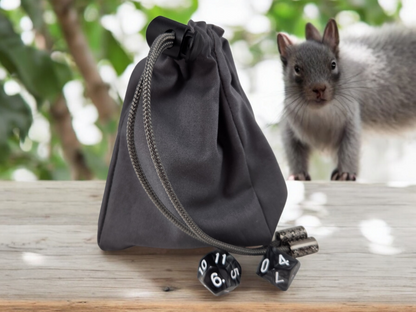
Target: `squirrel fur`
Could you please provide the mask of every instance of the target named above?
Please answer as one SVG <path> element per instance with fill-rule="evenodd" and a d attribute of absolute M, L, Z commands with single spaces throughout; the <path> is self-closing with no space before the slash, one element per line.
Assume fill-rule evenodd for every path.
<path fill-rule="evenodd" d="M 283 66 L 285 89 L 284 114 L 282 120 L 284 146 L 290 169 L 290 179 L 301 180 L 311 180 L 308 170 L 309 155 L 312 149 L 328 150 L 336 157 L 337 165 L 331 176 L 331 180 L 355 180 L 358 173 L 361 133 L 363 129 L 370 129 L 394 132 L 416 125 L 416 31 L 397 25 L 389 25 L 373 29 L 367 34 L 345 36 L 340 40 L 337 24 L 332 18 L 326 26 L 322 36 L 312 24 L 308 23 L 305 30 L 306 40 L 301 43 L 295 43 L 285 34 L 279 33 L 277 37 L 278 48 Z"/>

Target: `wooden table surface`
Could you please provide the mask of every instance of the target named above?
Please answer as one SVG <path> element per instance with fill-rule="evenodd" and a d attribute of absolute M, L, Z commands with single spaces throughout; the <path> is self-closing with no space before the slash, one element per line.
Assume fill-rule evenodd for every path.
<path fill-rule="evenodd" d="M 119 252 L 101 252 L 96 243 L 96 229 L 104 181 L 86 182 L 0 182 L 0 311 L 125 311 L 142 310 L 146 311 L 177 310 L 203 311 L 224 309 L 233 311 L 264 310 L 285 311 L 416 311 L 416 185 L 383 185 L 348 183 L 312 183 L 288 182 L 290 198 L 278 227 L 302 224 L 320 245 L 320 253 L 299 259 L 302 267 L 288 292 L 280 292 L 255 274 L 260 257 L 236 256 L 243 269 L 242 284 L 229 295 L 214 298 L 196 279 L 197 266 L 200 259 L 209 249 L 178 251 L 137 248 Z"/>

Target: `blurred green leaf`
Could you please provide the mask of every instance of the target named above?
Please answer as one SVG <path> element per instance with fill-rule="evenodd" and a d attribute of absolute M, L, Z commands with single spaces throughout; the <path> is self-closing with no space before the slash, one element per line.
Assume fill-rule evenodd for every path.
<path fill-rule="evenodd" d="M 179 22 L 185 24 L 187 24 L 191 17 L 193 13 L 197 10 L 198 6 L 198 0 L 191 0 L 187 3 L 190 5 L 174 8 L 166 8 L 156 5 L 149 9 L 145 7 L 139 2 L 134 2 L 135 6 L 144 13 L 146 14 L 147 18 L 147 25 L 155 18 L 159 16 L 163 16 L 168 18 Z M 145 36 L 146 31 L 147 27 L 146 25 L 140 33 Z"/>
<path fill-rule="evenodd" d="M 386 22 L 393 21 L 398 17 L 398 10 L 391 16 L 387 15 L 379 4 L 377 0 L 360 1 L 350 0 L 334 0 L 330 1 L 326 0 L 300 0 L 296 1 L 290 0 L 274 0 L 269 10 L 266 14 L 269 18 L 275 31 L 284 31 L 302 38 L 304 35 L 304 27 L 307 22 L 312 22 L 316 27 L 322 31 L 330 18 L 335 18 L 341 11 L 354 11 L 359 15 L 360 20 L 372 25 L 380 25 Z M 314 20 L 308 19 L 304 13 L 305 5 L 315 5 L 319 12 L 319 16 Z"/>
<path fill-rule="evenodd" d="M 88 41 L 90 47 L 93 52 L 96 59 L 98 60 L 103 59 L 107 59 L 111 63 L 117 74 L 117 75 L 121 75 L 125 71 L 126 67 L 132 63 L 133 59 L 125 50 L 119 42 L 114 36 L 111 32 L 104 28 L 100 23 L 96 22 L 91 22 L 83 21 L 83 28 Z"/>
<path fill-rule="evenodd" d="M 14 131 L 18 130 L 20 140 L 23 140 L 27 135 L 32 122 L 32 116 L 30 108 L 28 105 L 20 95 L 9 96 L 4 91 L 3 84 L 0 82 L 0 148 L 2 151 L 0 154 L 0 161 L 3 161 L 5 157 L 7 157 L 10 151 L 10 148 L 8 143 L 9 137 L 14 136 Z"/>
<path fill-rule="evenodd" d="M 40 29 L 42 28 L 44 23 L 43 21 L 42 10 L 41 6 L 42 2 L 39 0 L 34 0 L 36 1 L 30 0 L 21 0 L 21 5 L 24 11 L 25 11 L 32 21 L 33 25 L 35 29 Z"/>
<path fill-rule="evenodd" d="M 96 178 L 101 179 L 106 179 L 108 172 L 108 165 L 105 161 L 102 156 L 108 151 L 108 144 L 106 140 L 102 140 L 101 142 L 93 146 L 84 146 L 83 151 L 88 165 L 93 171 Z"/>
<path fill-rule="evenodd" d="M 83 24 L 82 26 L 89 45 L 97 59 L 100 59 L 103 47 L 101 44 L 102 42 L 103 32 L 104 28 L 100 23 L 95 21 L 91 22 L 83 20 Z"/>
<path fill-rule="evenodd" d="M 103 58 L 109 60 L 116 71 L 117 75 L 121 75 L 124 71 L 128 65 L 130 65 L 133 61 L 132 57 L 129 56 L 121 46 L 119 42 L 116 40 L 111 32 L 103 28 L 102 40 Z"/>
<path fill-rule="evenodd" d="M 66 64 L 59 63 L 51 59 L 47 52 L 41 51 L 29 46 L 24 45 L 19 35 L 13 29 L 11 22 L 4 15 L 0 13 L 0 61 L 10 74 L 16 75 L 26 88 L 36 99 L 39 103 L 43 100 L 53 100 L 59 94 L 60 94 L 65 83 L 71 79 L 72 74 L 69 68 Z"/>
<path fill-rule="evenodd" d="M 4 92 L 3 83 L 0 83 L 0 142 L 5 142 L 8 136 L 10 136 L 15 128 L 19 129 L 20 140 L 23 140 L 27 135 L 30 127 L 32 123 L 32 114 L 30 108 L 24 99 L 18 94 L 10 96 Z"/>

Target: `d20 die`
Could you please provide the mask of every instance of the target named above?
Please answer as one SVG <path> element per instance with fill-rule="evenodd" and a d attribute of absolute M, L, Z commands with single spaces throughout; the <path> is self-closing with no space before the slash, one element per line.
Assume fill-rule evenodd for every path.
<path fill-rule="evenodd" d="M 296 259 L 279 250 L 277 247 L 270 246 L 267 251 L 259 265 L 257 271 L 257 275 L 269 281 L 273 285 L 284 291 L 288 289 L 300 267 L 300 262 Z"/>
<path fill-rule="evenodd" d="M 197 276 L 199 281 L 212 293 L 217 296 L 225 294 L 235 289 L 240 284 L 241 276 L 241 267 L 234 257 L 227 252 L 220 250 L 216 250 L 205 255 L 200 261 Z"/>

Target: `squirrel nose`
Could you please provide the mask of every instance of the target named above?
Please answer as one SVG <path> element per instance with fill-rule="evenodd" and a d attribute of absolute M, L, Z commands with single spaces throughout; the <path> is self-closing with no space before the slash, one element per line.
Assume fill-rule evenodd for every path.
<path fill-rule="evenodd" d="M 316 99 L 322 99 L 324 97 L 324 93 L 326 89 L 326 85 L 324 84 L 317 84 L 312 87 L 312 91 L 316 94 Z"/>

